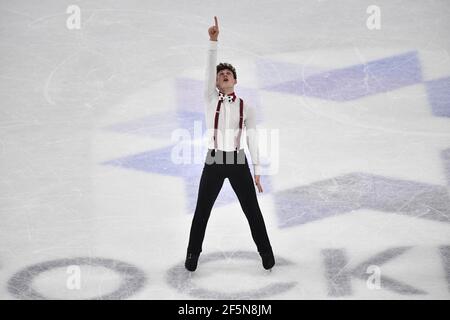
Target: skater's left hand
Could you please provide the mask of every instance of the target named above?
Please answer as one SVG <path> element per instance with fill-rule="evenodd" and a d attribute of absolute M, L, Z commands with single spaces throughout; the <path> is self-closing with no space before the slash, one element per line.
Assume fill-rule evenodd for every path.
<path fill-rule="evenodd" d="M 260 180 L 260 175 L 256 175 L 254 176 L 255 180 L 255 183 L 258 189 L 258 190 L 260 193 L 264 191 L 263 190 Z"/>

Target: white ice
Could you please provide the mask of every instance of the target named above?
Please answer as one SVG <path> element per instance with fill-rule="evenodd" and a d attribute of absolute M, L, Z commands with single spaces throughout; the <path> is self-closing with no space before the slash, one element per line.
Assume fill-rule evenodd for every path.
<path fill-rule="evenodd" d="M 71 299 L 99 298 L 160 299 L 232 298 L 299 299 L 450 299 L 450 232 L 448 203 L 450 179 L 450 101 L 445 92 L 433 97 L 447 108 L 447 117 L 433 114 L 427 82 L 450 77 L 449 3 L 445 1 L 375 1 L 381 11 L 381 30 L 369 30 L 366 25 L 368 1 L 236 1 L 34 1 L 14 0 L 0 3 L 0 173 L 0 299 L 40 298 Z M 238 68 L 238 89 L 256 92 L 261 114 L 260 128 L 279 132 L 277 172 L 262 177 L 263 187 L 271 183 L 271 190 L 257 195 L 278 263 L 270 274 L 262 268 L 244 215 L 237 200 L 213 208 L 198 269 L 189 275 L 183 267 L 192 216 L 184 177 L 103 164 L 100 163 L 172 146 L 171 134 L 181 125 L 168 115 L 182 110 L 176 84 L 180 78 L 203 82 L 208 40 L 207 30 L 216 14 L 220 18 L 219 60 L 233 63 Z M 263 89 L 287 80 L 306 80 L 308 76 L 403 54 L 416 51 L 422 81 L 350 100 L 338 101 L 322 97 L 292 94 Z M 321 199 L 320 204 L 337 204 L 332 188 L 320 189 L 321 181 L 340 182 L 334 178 L 362 172 L 369 177 L 356 187 L 346 183 L 343 197 L 351 196 L 347 203 L 363 206 L 347 212 L 290 225 L 293 220 L 280 220 L 280 194 L 298 188 Z M 373 177 L 386 177 L 391 191 L 382 194 L 375 188 L 371 194 L 375 207 L 353 198 Z M 389 203 L 399 192 L 391 181 L 405 181 L 431 187 L 429 193 L 413 192 L 400 205 Z M 107 129 L 111 126 L 136 122 L 151 116 L 161 117 L 161 123 L 153 122 L 150 133 Z M 81 28 L 72 30 L 65 25 L 71 14 L 65 11 L 73 4 L 81 9 Z M 282 203 L 283 210 L 299 210 L 294 203 Z M 118 272 L 118 261 L 128 264 Z M 377 287 L 376 276 L 381 276 L 381 287 Z M 271 65 L 291 64 L 283 69 Z"/>

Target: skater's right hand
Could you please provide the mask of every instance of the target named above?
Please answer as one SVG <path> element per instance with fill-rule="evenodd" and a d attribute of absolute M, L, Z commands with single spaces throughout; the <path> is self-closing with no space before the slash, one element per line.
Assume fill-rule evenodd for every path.
<path fill-rule="evenodd" d="M 208 31 L 210 38 L 211 41 L 217 41 L 219 32 L 218 21 L 216 15 L 215 17 L 214 15 L 215 25 L 210 27 L 208 30 Z"/>

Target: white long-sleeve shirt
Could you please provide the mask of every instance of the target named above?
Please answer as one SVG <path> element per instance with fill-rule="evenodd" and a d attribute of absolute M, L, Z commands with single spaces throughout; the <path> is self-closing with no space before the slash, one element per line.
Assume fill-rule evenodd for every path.
<path fill-rule="evenodd" d="M 206 108 L 205 109 L 206 126 L 208 133 L 207 140 L 209 149 L 214 149 L 214 123 L 219 94 L 216 84 L 217 49 L 218 41 L 209 41 L 209 46 L 207 62 L 205 89 L 204 95 Z M 223 101 L 220 110 L 218 125 L 217 144 L 218 150 L 227 151 L 234 151 L 236 147 L 235 142 L 238 136 L 240 115 L 240 100 L 238 96 L 233 102 Z M 244 100 L 243 117 L 243 131 L 245 130 L 246 141 L 253 165 L 255 175 L 260 175 L 261 171 L 259 151 L 258 138 L 256 127 L 256 110 Z M 241 133 L 240 149 L 243 149 L 244 132 Z"/>

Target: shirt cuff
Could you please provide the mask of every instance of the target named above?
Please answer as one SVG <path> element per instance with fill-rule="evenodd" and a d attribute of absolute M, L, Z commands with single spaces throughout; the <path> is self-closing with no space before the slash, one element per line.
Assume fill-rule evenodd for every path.
<path fill-rule="evenodd" d="M 209 49 L 213 50 L 217 50 L 218 42 L 219 41 L 215 41 L 209 40 Z"/>
<path fill-rule="evenodd" d="M 253 165 L 254 169 L 254 175 L 261 175 L 262 169 L 261 165 Z"/>

